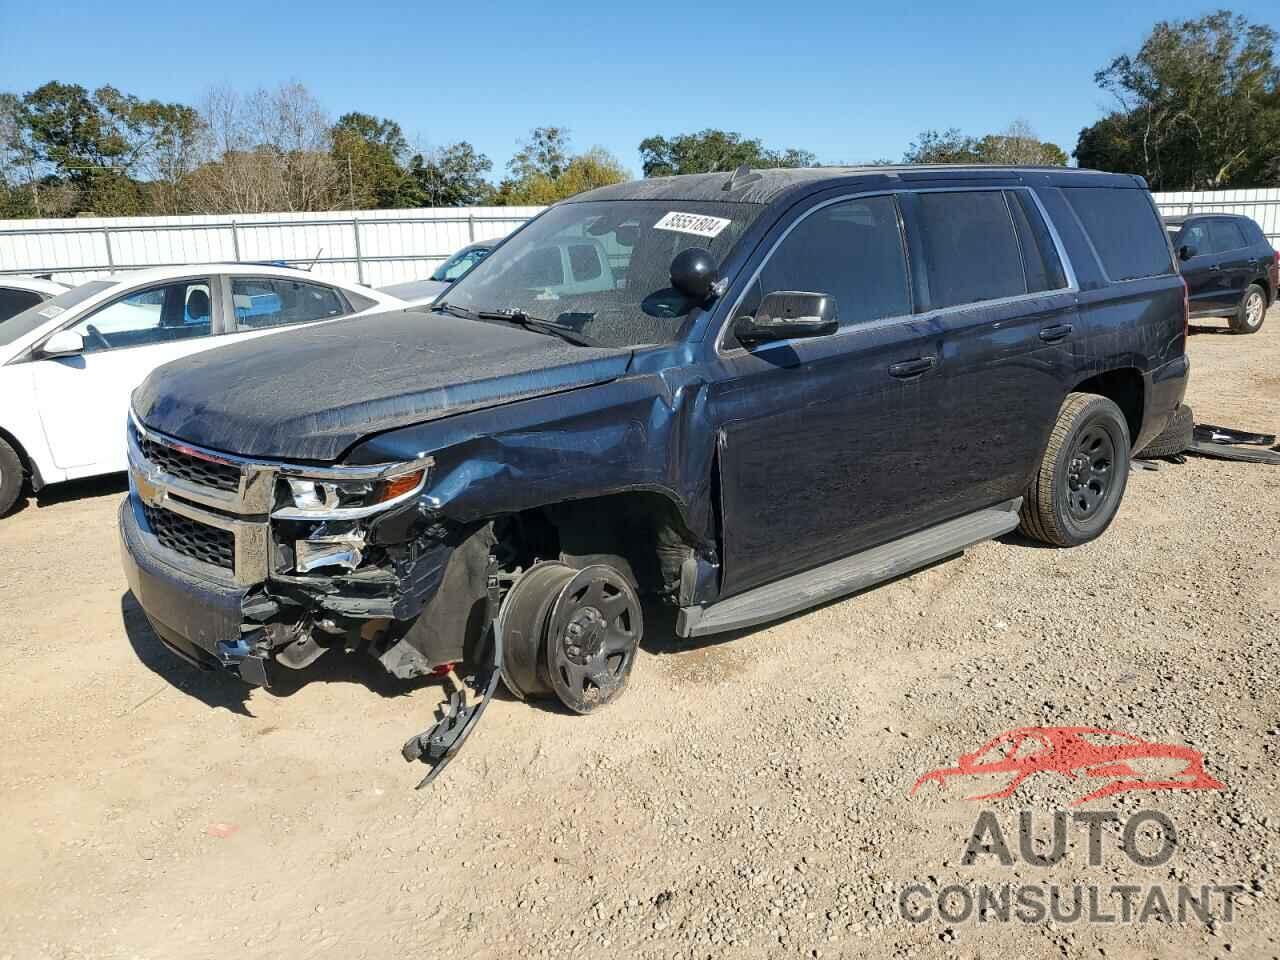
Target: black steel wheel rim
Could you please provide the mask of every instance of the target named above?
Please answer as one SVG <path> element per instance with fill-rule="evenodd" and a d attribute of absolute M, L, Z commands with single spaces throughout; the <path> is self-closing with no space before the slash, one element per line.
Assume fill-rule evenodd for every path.
<path fill-rule="evenodd" d="M 1105 512 L 1105 505 L 1114 486 L 1116 471 L 1116 444 L 1110 432 L 1100 423 L 1092 423 L 1081 430 L 1072 447 L 1065 480 L 1061 493 L 1068 514 L 1078 522 L 1088 522 Z"/>
<path fill-rule="evenodd" d="M 610 566 L 594 565 L 579 572 L 562 590 L 551 615 L 547 637 L 547 669 L 556 694 L 566 706 L 578 713 L 587 713 L 610 702 L 622 691 L 631 670 L 642 634 L 642 616 L 638 598 L 628 582 Z"/>

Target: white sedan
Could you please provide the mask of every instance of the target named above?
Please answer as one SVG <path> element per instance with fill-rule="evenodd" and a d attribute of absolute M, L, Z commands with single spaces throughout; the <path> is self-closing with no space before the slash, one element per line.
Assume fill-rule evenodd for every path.
<path fill-rule="evenodd" d="M 48 484 L 127 469 L 125 428 L 131 391 L 155 368 L 171 360 L 291 326 L 404 307 L 402 299 L 365 287 L 316 277 L 294 269 L 246 264 L 214 264 L 149 269 L 88 282 L 60 293 L 0 323 L 0 516 L 14 505 L 28 476 L 35 491 Z"/>

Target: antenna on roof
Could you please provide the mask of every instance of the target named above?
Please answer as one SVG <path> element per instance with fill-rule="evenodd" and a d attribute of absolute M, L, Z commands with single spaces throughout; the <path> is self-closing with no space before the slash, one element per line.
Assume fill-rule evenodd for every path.
<path fill-rule="evenodd" d="M 750 167 L 744 163 L 732 173 L 727 181 L 723 185 L 722 190 L 728 192 L 752 182 L 761 179 L 761 175 L 752 171 Z"/>

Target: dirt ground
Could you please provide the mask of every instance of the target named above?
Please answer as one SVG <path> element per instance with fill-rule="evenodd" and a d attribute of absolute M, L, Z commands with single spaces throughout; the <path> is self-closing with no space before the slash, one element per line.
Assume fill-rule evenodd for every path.
<path fill-rule="evenodd" d="M 8 731 L 0 775 L 0 958 L 395 957 L 1024 957 L 1259 958 L 1280 956 L 1280 696 L 1280 468 L 1195 459 L 1133 474 L 1120 515 L 1105 538 L 1073 551 L 1046 550 L 1013 535 L 897 582 L 769 627 L 706 643 L 676 643 L 669 620 L 651 624 L 629 692 L 603 714 L 581 718 L 503 698 L 494 705 L 454 764 L 431 790 L 412 790 L 422 770 L 401 760 L 398 745 L 431 722 L 441 685 L 396 686 L 361 658 L 328 657 L 271 694 L 191 669 L 161 649 L 129 595 L 118 563 L 114 516 L 124 486 L 119 479 L 58 489 L 0 523 L 0 630 L 7 667 L 0 676 L 0 724 Z M 917 777 L 1017 726 L 1097 726 L 1199 750 L 1223 790 L 1127 792 L 1075 808 L 1070 803 L 1107 780 L 1035 775 L 1006 800 L 972 802 L 973 782 L 910 791 Z M 897 898 L 907 886 L 1060 884 L 1068 912 L 1075 885 L 1162 887 L 1240 884 L 1231 920 L 1217 899 L 1212 920 L 1116 922 L 985 917 L 902 919 Z M 1190 399 L 1199 420 L 1274 432 L 1280 429 L 1280 310 L 1257 336 L 1195 335 Z M 1054 809 L 1164 813 L 1178 836 L 1167 863 L 1143 867 L 1121 848 L 1119 824 L 1103 825 L 1099 865 L 1089 865 L 1087 829 L 1070 824 L 1067 855 L 1053 867 L 1035 866 L 1018 852 L 1018 812 L 1031 810 L 1036 853 L 1047 851 Z M 1013 854 L 1011 865 L 982 850 L 971 864 L 961 856 L 982 810 L 991 810 Z M 1148 855 L 1161 846 L 1149 823 L 1136 843 Z"/>

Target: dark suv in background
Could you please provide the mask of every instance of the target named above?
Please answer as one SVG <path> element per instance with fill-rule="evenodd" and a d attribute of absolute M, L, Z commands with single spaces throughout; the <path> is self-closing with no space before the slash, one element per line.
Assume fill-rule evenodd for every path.
<path fill-rule="evenodd" d="M 626 684 L 643 631 L 642 593 L 675 606 L 675 631 L 685 638 L 750 627 L 867 587 L 1015 530 L 1061 548 L 1087 543 L 1108 529 L 1125 490 L 1131 454 L 1160 433 L 1183 398 L 1187 380 L 1185 290 L 1153 202 L 1141 178 L 1076 170 L 945 166 L 746 171 L 653 179 L 594 190 L 548 208 L 448 289 L 447 302 L 335 324 L 317 324 L 164 366 L 135 391 L 129 441 L 132 492 L 119 513 L 128 583 L 161 638 L 184 657 L 265 683 L 277 664 L 300 669 L 330 649 L 368 652 L 396 677 L 423 676 L 461 664 L 490 664 L 518 696 L 554 696 L 579 713 L 607 704 Z M 604 249 L 614 278 L 605 285 L 547 287 L 542 263 L 568 243 Z"/>
<path fill-rule="evenodd" d="M 1163 219 L 1181 263 L 1181 272 L 1187 283 L 1192 318 L 1226 317 L 1234 333 L 1254 333 L 1261 327 L 1268 308 L 1275 300 L 1280 282 L 1280 253 L 1273 249 L 1258 224 L 1247 216 L 1220 214 L 1196 214 L 1181 216 L 1167 216 Z"/>

